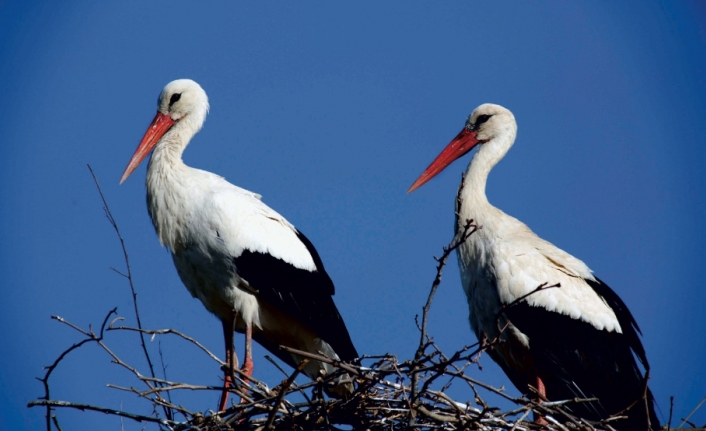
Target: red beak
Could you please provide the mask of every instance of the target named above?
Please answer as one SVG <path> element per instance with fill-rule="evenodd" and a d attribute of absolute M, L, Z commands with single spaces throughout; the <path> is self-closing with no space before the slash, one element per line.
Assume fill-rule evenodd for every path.
<path fill-rule="evenodd" d="M 127 166 L 120 181 L 121 185 L 140 164 L 166 132 L 172 127 L 175 122 L 170 116 L 158 112 L 146 132 Z"/>
<path fill-rule="evenodd" d="M 464 128 L 447 146 L 427 168 L 406 192 L 409 193 L 420 187 L 443 170 L 457 159 L 468 153 L 476 145 L 481 142 L 477 138 L 477 132 Z"/>

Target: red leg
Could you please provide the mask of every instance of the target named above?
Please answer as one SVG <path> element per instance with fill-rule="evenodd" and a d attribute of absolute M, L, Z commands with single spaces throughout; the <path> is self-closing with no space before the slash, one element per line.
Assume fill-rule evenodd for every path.
<path fill-rule="evenodd" d="M 242 371 L 248 376 L 252 376 L 253 371 L 254 367 L 252 359 L 252 327 L 251 323 L 246 322 L 245 341 L 245 357 L 243 366 Z M 241 403 L 245 403 L 247 401 L 241 397 Z M 248 378 L 244 378 L 244 382 L 248 382 Z"/>
<path fill-rule="evenodd" d="M 246 323 L 245 342 L 245 361 L 243 365 L 242 370 L 247 376 L 252 376 L 253 371 L 254 367 L 252 359 L 252 324 L 249 322 Z"/>
<path fill-rule="evenodd" d="M 226 409 L 229 393 L 227 389 L 234 386 L 234 379 L 233 370 L 238 367 L 238 361 L 234 347 L 234 331 L 237 314 L 233 313 L 232 318 L 227 320 L 222 321 L 223 332 L 225 343 L 226 362 L 227 368 L 224 372 L 224 385 L 219 404 L 218 412 Z"/>
<path fill-rule="evenodd" d="M 538 392 L 541 396 L 539 401 L 542 401 L 542 399 L 546 399 L 546 389 L 544 384 L 542 380 L 538 375 L 536 378 L 537 388 Z"/>
<path fill-rule="evenodd" d="M 536 387 L 539 395 L 537 400 L 540 404 L 546 397 L 546 389 L 544 384 L 542 380 L 539 376 L 536 376 Z M 549 423 L 541 416 L 535 415 L 535 423 L 545 425 Z"/>

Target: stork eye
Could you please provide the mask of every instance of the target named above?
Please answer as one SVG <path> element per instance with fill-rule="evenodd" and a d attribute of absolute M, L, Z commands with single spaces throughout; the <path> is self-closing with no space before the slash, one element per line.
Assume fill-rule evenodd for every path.
<path fill-rule="evenodd" d="M 180 93 L 176 93 L 172 95 L 170 99 L 169 106 L 171 106 L 175 103 L 180 100 L 181 95 Z"/>
<path fill-rule="evenodd" d="M 482 124 L 488 121 L 492 116 L 492 115 L 483 114 L 483 115 L 478 116 L 475 123 L 476 128 Z"/>

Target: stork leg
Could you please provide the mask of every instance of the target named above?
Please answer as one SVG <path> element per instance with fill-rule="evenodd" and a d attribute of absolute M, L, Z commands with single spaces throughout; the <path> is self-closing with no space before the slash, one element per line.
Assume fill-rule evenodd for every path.
<path fill-rule="evenodd" d="M 245 341 L 245 358 L 242 370 L 247 376 L 252 376 L 254 365 L 252 359 L 252 325 L 250 322 L 246 322 Z"/>
<path fill-rule="evenodd" d="M 246 322 L 245 341 L 245 356 L 244 363 L 242 368 L 242 372 L 247 376 L 252 376 L 253 371 L 254 367 L 252 359 L 252 327 L 251 323 Z M 247 377 L 244 377 L 243 380 L 246 384 L 249 381 Z M 241 397 L 241 403 L 245 403 L 247 400 Z"/>
<path fill-rule="evenodd" d="M 234 346 L 234 334 L 237 317 L 237 313 L 233 312 L 230 318 L 222 321 L 222 325 L 225 343 L 226 363 L 227 368 L 224 372 L 224 385 L 219 403 L 218 411 L 222 411 L 226 409 L 229 393 L 228 389 L 234 386 L 235 379 L 233 370 L 238 367 L 238 361 Z"/>
<path fill-rule="evenodd" d="M 546 394 L 546 389 L 544 384 L 541 378 L 537 374 L 536 379 L 536 388 L 538 393 L 537 402 L 541 403 L 542 401 L 547 399 Z M 549 422 L 539 415 L 535 414 L 535 423 L 545 425 Z"/>
<path fill-rule="evenodd" d="M 544 384 L 542 380 L 539 376 L 536 377 L 537 389 L 540 396 L 538 401 L 541 401 L 546 398 L 546 389 Z"/>

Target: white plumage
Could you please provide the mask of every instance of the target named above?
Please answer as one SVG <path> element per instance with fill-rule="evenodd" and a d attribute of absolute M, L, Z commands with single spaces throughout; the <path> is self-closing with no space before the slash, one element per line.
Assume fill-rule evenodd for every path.
<path fill-rule="evenodd" d="M 456 212 L 456 230 L 461 233 L 467 220 L 473 220 L 481 228 L 468 238 L 457 250 L 463 288 L 468 298 L 471 327 L 480 340 L 502 340 L 488 353 L 502 368 L 520 391 L 528 394 L 528 385 L 535 386 L 540 394 L 552 400 L 597 397 L 600 402 L 576 404 L 571 407 L 578 414 L 589 419 L 600 420 L 627 407 L 646 393 L 646 397 L 628 412 L 629 419 L 616 424 L 626 430 L 647 429 L 647 409 L 652 427 L 658 426 L 651 393 L 646 388 L 646 379 L 636 362 L 633 352 L 648 372 L 649 368 L 638 334 L 639 328 L 622 300 L 581 261 L 534 234 L 526 225 L 491 205 L 484 191 L 489 172 L 504 156 L 516 140 L 517 126 L 513 114 L 501 106 L 485 103 L 474 110 L 464 128 L 410 188 L 410 192 L 419 187 L 476 146 L 481 145 L 469 165 L 459 191 Z M 561 286 L 536 291 L 541 284 Z"/>
<path fill-rule="evenodd" d="M 191 294 L 222 322 L 226 345 L 226 359 L 231 366 L 238 367 L 232 344 L 232 327 L 246 335 L 244 372 L 252 374 L 251 336 L 290 365 L 296 366 L 302 358 L 282 352 L 278 346 L 283 345 L 315 353 L 321 351 L 332 357 L 348 361 L 358 356 L 332 298 L 334 288 L 313 245 L 289 222 L 262 202 L 259 195 L 231 184 L 218 175 L 186 166 L 181 159 L 181 154 L 191 139 L 202 127 L 209 107 L 206 94 L 196 82 L 184 79 L 170 82 L 160 94 L 157 114 L 123 174 L 121 184 L 154 148 L 148 167 L 146 184 L 148 209 L 161 244 L 170 250 L 179 276 Z M 329 365 L 312 360 L 303 371 L 310 377 L 315 379 L 320 371 L 330 374 L 334 369 Z M 225 409 L 231 374 L 227 373 L 219 410 Z M 342 384 L 329 390 L 337 394 L 350 390 L 350 385 Z"/>

